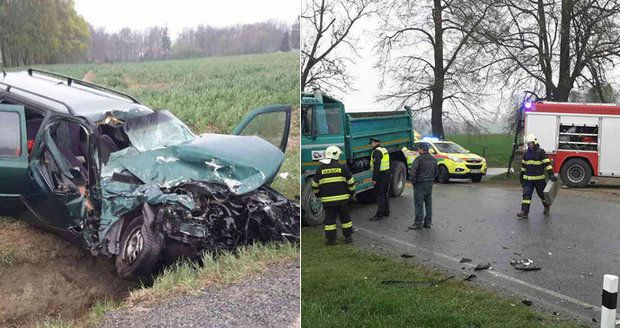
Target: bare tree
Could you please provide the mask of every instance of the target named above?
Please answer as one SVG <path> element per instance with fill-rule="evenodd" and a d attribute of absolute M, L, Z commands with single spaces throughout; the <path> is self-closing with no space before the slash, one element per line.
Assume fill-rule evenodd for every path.
<path fill-rule="evenodd" d="M 383 94 L 379 100 L 394 102 L 399 106 L 408 104 L 415 108 L 418 113 L 431 111 L 431 123 L 433 136 L 444 137 L 444 118 L 447 114 L 445 108 L 446 104 L 471 127 L 482 114 L 478 105 L 486 79 L 484 75 L 489 68 L 483 60 L 487 55 L 483 48 L 471 47 L 481 25 L 492 8 L 491 1 L 477 0 L 428 0 L 424 1 L 399 0 L 385 2 L 384 26 L 380 41 L 377 47 L 382 53 L 379 65 L 384 71 L 384 88 L 390 91 Z"/>
<path fill-rule="evenodd" d="M 302 22 L 303 36 L 301 48 L 301 91 L 311 87 L 330 87 L 341 90 L 350 90 L 350 76 L 346 71 L 346 64 L 352 61 L 350 57 L 336 55 L 336 49 L 341 47 L 356 55 L 356 49 L 351 34 L 352 29 L 361 20 L 372 13 L 372 6 L 377 0 L 306 0 L 306 5 L 302 12 Z"/>
<path fill-rule="evenodd" d="M 585 83 L 591 85 L 599 94 L 600 99 L 604 99 L 603 87 L 607 84 L 605 73 L 613 65 L 613 61 L 620 53 L 620 28 L 617 23 L 620 15 L 620 4 L 618 0 L 500 0 L 497 6 L 497 24 L 491 25 L 484 31 L 485 40 L 496 47 L 494 51 L 499 64 L 497 72 L 505 77 L 505 83 L 516 89 L 524 89 L 529 90 L 544 89 L 547 98 L 556 101 L 567 101 L 574 86 Z"/>

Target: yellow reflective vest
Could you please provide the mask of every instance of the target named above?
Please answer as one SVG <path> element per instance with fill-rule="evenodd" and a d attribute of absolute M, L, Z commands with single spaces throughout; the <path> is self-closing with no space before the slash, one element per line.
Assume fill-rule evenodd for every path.
<path fill-rule="evenodd" d="M 382 157 L 380 165 L 379 171 L 386 171 L 390 169 L 390 157 L 389 153 L 386 148 L 381 147 L 377 147 L 376 150 L 378 150 L 382 153 Z M 371 169 L 374 170 L 374 149 L 371 154 L 371 158 L 370 165 Z"/>

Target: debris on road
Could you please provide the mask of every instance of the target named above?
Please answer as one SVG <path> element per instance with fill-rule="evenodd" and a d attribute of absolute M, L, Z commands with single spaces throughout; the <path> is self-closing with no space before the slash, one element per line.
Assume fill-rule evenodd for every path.
<path fill-rule="evenodd" d="M 400 255 L 400 258 L 412 258 L 415 256 L 410 254 L 404 253 Z"/>
<path fill-rule="evenodd" d="M 517 270 L 526 271 L 534 271 L 541 270 L 541 268 L 537 265 L 535 265 L 533 261 L 529 259 L 522 259 L 518 260 L 513 260 L 509 263 Z"/>
<path fill-rule="evenodd" d="M 533 305 L 533 302 L 529 300 L 522 300 L 522 303 L 527 306 L 529 306 Z"/>
<path fill-rule="evenodd" d="M 488 262 L 486 263 L 481 263 L 477 264 L 475 268 L 474 267 L 474 271 L 478 271 L 491 269 L 490 268 L 490 263 Z"/>
<path fill-rule="evenodd" d="M 469 263 L 473 261 L 469 258 L 461 258 L 460 262 L 458 263 Z"/>

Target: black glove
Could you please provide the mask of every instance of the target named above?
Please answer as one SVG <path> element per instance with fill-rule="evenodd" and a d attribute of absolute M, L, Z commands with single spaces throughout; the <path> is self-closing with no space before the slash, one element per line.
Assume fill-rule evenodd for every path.
<path fill-rule="evenodd" d="M 554 182 L 558 180 L 556 176 L 552 174 L 549 176 L 549 179 Z"/>
<path fill-rule="evenodd" d="M 524 174 L 522 172 L 519 177 L 519 180 L 521 184 L 524 184 L 525 180 L 524 178 Z"/>

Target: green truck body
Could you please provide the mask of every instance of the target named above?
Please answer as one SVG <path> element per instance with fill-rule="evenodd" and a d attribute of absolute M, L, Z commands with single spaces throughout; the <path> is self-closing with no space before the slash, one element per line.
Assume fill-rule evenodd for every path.
<path fill-rule="evenodd" d="M 391 196 L 401 196 L 407 176 L 407 160 L 402 151 L 403 147 L 413 148 L 414 139 L 413 128 L 410 111 L 346 113 L 344 104 L 334 98 L 319 92 L 311 94 L 304 93 L 301 100 L 302 112 L 302 134 L 301 138 L 302 150 L 301 154 L 302 168 L 301 182 L 302 186 L 302 206 L 305 223 L 309 225 L 321 224 L 324 217 L 321 202 L 312 195 L 310 181 L 320 164 L 319 160 L 323 158 L 324 151 L 328 146 L 335 145 L 343 149 L 343 154 L 340 160 L 348 165 L 356 181 L 356 197 L 358 201 L 369 202 L 374 200 L 372 193 L 372 172 L 370 168 L 371 147 L 369 142 L 370 136 L 382 140 L 382 146 L 390 152 L 390 158 L 392 162 L 392 184 L 390 190 Z"/>

